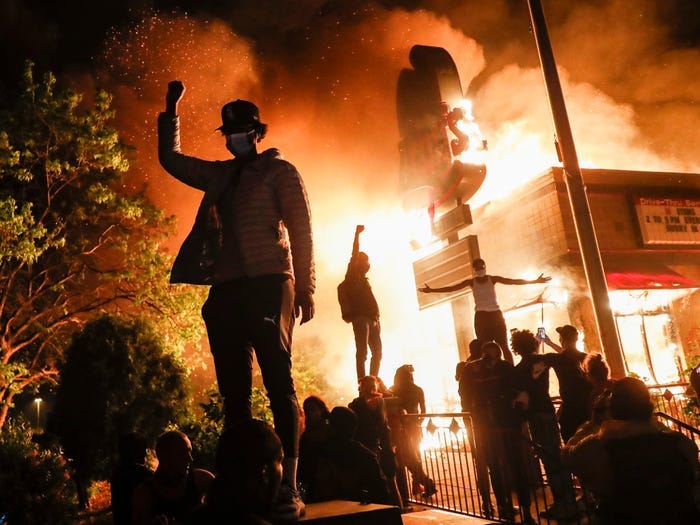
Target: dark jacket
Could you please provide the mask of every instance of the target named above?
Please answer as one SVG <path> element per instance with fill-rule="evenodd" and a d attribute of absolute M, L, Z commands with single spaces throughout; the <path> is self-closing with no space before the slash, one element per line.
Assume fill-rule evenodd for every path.
<path fill-rule="evenodd" d="M 647 422 L 606 420 L 602 424 L 598 432 L 564 448 L 564 462 L 595 496 L 598 503 L 597 513 L 601 524 L 606 525 L 687 525 L 700 523 L 700 514 L 693 499 L 693 485 L 698 481 L 698 449 L 694 442 L 678 432 L 663 430 L 652 421 Z"/>
<path fill-rule="evenodd" d="M 338 287 L 338 299 L 341 306 L 341 312 L 343 320 L 347 322 L 351 322 L 358 318 L 367 318 L 374 320 L 379 319 L 379 307 L 370 285 L 369 280 L 364 276 L 360 275 L 348 274 L 344 280 Z"/>
<path fill-rule="evenodd" d="M 180 151 L 179 118 L 161 112 L 158 121 L 159 143 L 159 160 L 164 169 L 180 181 L 204 192 L 192 230 L 181 247 L 174 263 L 170 281 L 197 284 L 211 284 L 240 277 L 252 277 L 275 274 L 285 274 L 294 277 L 296 291 L 311 294 L 315 289 L 315 276 L 310 211 L 306 192 L 301 177 L 293 165 L 281 159 L 278 151 L 274 149 L 264 151 L 251 161 L 245 163 L 235 159 L 224 161 L 208 161 L 185 155 Z M 226 199 L 221 199 L 227 191 Z"/>

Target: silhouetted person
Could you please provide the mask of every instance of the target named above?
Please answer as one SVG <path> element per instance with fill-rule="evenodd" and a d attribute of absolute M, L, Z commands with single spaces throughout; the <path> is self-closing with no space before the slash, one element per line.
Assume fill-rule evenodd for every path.
<path fill-rule="evenodd" d="M 269 525 L 269 516 L 277 497 L 282 477 L 283 450 L 281 442 L 271 426 L 260 420 L 251 419 L 238 421 L 227 428 L 219 438 L 216 454 L 216 477 L 213 482 L 205 504 L 195 512 L 191 525 L 227 525 L 231 524 L 252 525 Z"/>
<path fill-rule="evenodd" d="M 192 467 L 192 446 L 187 436 L 179 431 L 167 431 L 158 438 L 155 449 L 158 461 L 158 465 L 152 478 L 146 480 L 135 489 L 133 497 L 133 524 L 138 525 L 177 525 L 186 523 L 193 511 L 201 504 L 214 476 L 209 471 Z"/>
<path fill-rule="evenodd" d="M 296 316 L 302 325 L 314 316 L 315 274 L 310 210 L 303 182 L 295 167 L 282 159 L 275 148 L 257 152 L 257 143 L 265 137 L 267 126 L 260 121 L 258 108 L 251 102 L 240 99 L 223 105 L 221 131 L 227 149 L 235 158 L 224 161 L 208 161 L 185 155 L 181 152 L 177 107 L 186 89 L 180 81 L 169 82 L 165 111 L 158 118 L 160 163 L 166 171 L 182 182 L 204 192 L 193 228 L 180 249 L 172 269 L 171 282 L 211 285 L 208 298 L 202 309 L 220 392 L 224 402 L 226 424 L 251 418 L 252 368 L 254 350 L 270 402 L 276 431 L 285 449 L 284 476 L 275 513 L 277 518 L 296 522 L 305 510 L 296 488 L 300 413 L 291 371 L 292 334 Z"/>
<path fill-rule="evenodd" d="M 402 417 L 400 428 L 403 431 L 398 439 L 393 440 L 397 443 L 397 453 L 399 466 L 406 466 L 411 473 L 413 480 L 413 492 L 427 498 L 437 493 L 434 481 L 425 472 L 422 465 L 420 449 L 422 438 L 422 430 L 419 418 Z M 395 372 L 394 383 L 390 390 L 398 399 L 400 409 L 406 414 L 426 414 L 425 396 L 423 389 L 414 383 L 414 365 L 407 364 L 399 367 Z"/>
<path fill-rule="evenodd" d="M 478 339 L 472 339 L 469 344 L 469 354 L 466 360 L 458 362 L 455 368 L 455 380 L 458 381 L 460 380 L 461 374 L 464 367 L 468 362 L 476 360 L 482 358 L 482 349 L 483 342 Z"/>
<path fill-rule="evenodd" d="M 338 296 L 343 320 L 352 324 L 356 349 L 356 372 L 358 381 L 366 375 L 366 361 L 368 353 L 368 347 L 371 354 L 369 375 L 378 377 L 382 356 L 382 347 L 379 308 L 366 275 L 370 268 L 369 258 L 367 254 L 359 251 L 359 235 L 364 230 L 364 226 L 358 225 L 355 232 L 352 253 L 347 269 L 344 281 L 338 287 Z"/>
<path fill-rule="evenodd" d="M 471 288 L 475 307 L 474 326 L 476 338 L 484 342 L 493 340 L 497 342 L 501 348 L 506 361 L 513 364 L 513 358 L 508 346 L 508 340 L 507 329 L 504 317 L 497 300 L 495 289 L 495 284 L 518 285 L 536 284 L 549 282 L 551 278 L 542 274 L 533 280 L 515 279 L 486 274 L 486 264 L 483 259 L 477 258 L 472 261 L 472 267 L 474 271 L 474 276 L 454 285 L 436 288 L 432 288 L 426 283 L 419 291 L 429 293 L 451 292 L 463 289 L 467 287 Z"/>
<path fill-rule="evenodd" d="M 527 403 L 527 396 L 520 391 L 513 365 L 502 359 L 501 349 L 496 341 L 484 342 L 482 358 L 468 363 L 463 370 L 460 385 L 460 394 L 463 410 L 472 413 L 477 454 L 482 454 L 487 465 L 494 493 L 497 501 L 499 518 L 511 521 L 515 518 L 512 504 L 511 487 L 515 487 L 522 516 L 523 523 L 534 523 L 530 510 L 530 487 L 528 479 L 525 449 L 521 431 L 523 417 L 522 410 L 516 406 L 519 401 Z M 479 485 L 484 512 L 488 515 L 493 513 L 487 486 L 482 478 Z"/>
<path fill-rule="evenodd" d="M 610 390 L 615 382 L 610 377 L 610 370 L 605 360 L 601 354 L 597 353 L 592 353 L 587 355 L 583 362 L 582 366 L 585 374 L 592 386 L 590 395 L 591 407 L 593 407 L 599 398 Z"/>
<path fill-rule="evenodd" d="M 561 401 L 558 416 L 562 439 L 566 443 L 574 434 L 579 426 L 590 419 L 592 410 L 591 397 L 592 386 L 583 369 L 583 363 L 587 354 L 578 350 L 576 346 L 579 335 L 575 327 L 566 325 L 555 328 L 559 335 L 560 345 L 556 344 L 547 335 L 543 341 L 558 353 L 546 353 L 538 357 L 548 366 L 553 368 L 558 378 Z"/>
<path fill-rule="evenodd" d="M 304 429 L 301 435 L 300 443 L 298 480 L 303 488 L 302 492 L 311 493 L 314 489 L 313 484 L 319 456 L 327 438 L 330 412 L 325 402 L 318 396 L 310 395 L 303 401 Z"/>
<path fill-rule="evenodd" d="M 388 482 L 389 488 L 397 506 L 402 507 L 402 503 L 396 482 L 396 473 L 397 467 L 391 439 L 384 397 L 379 390 L 377 378 L 370 375 L 362 378 L 359 383 L 359 396 L 349 403 L 349 407 L 356 414 L 358 421 L 356 439 L 374 453 L 377 457 Z"/>
<path fill-rule="evenodd" d="M 118 462 L 110 481 L 112 514 L 115 525 L 131 525 L 133 513 L 132 504 L 132 499 L 134 491 L 141 483 L 153 477 L 153 471 L 145 465 L 147 446 L 145 439 L 137 433 L 132 432 L 120 436 L 118 442 Z"/>
<path fill-rule="evenodd" d="M 455 379 L 458 383 L 458 391 L 460 396 L 461 410 L 470 414 L 463 419 L 476 472 L 476 477 L 477 485 L 481 499 L 481 503 L 482 511 L 487 515 L 493 515 L 492 505 L 490 502 L 490 486 L 488 465 L 486 464 L 485 453 L 478 448 L 475 437 L 475 433 L 481 430 L 475 427 L 479 424 L 474 418 L 471 412 L 472 407 L 471 400 L 468 396 L 468 376 L 464 374 L 465 369 L 468 364 L 482 358 L 483 354 L 482 347 L 484 343 L 477 339 L 472 339 L 469 344 L 470 353 L 466 360 L 457 363 L 455 371 Z"/>
<path fill-rule="evenodd" d="M 522 358 L 515 368 L 519 387 L 527 391 L 529 399 L 526 414 L 530 435 L 545 469 L 548 483 L 552 492 L 554 503 L 550 508 L 540 514 L 550 519 L 569 519 L 578 513 L 571 474 L 564 467 L 561 460 L 561 437 L 553 403 L 549 393 L 549 368 L 542 363 L 537 354 L 540 344 L 530 330 L 513 330 L 511 334 L 512 351 Z"/>
<path fill-rule="evenodd" d="M 598 432 L 571 446 L 567 444 L 564 451 L 564 460 L 596 499 L 596 515 L 601 525 L 687 525 L 700 523 L 700 515 L 693 493 L 693 486 L 698 480 L 698 449 L 694 442 L 682 434 L 654 424 L 653 407 L 648 391 L 643 382 L 635 378 L 627 377 L 615 382 L 611 389 L 610 402 L 610 418 L 602 422 Z"/>
<path fill-rule="evenodd" d="M 337 406 L 332 409 L 329 418 L 329 427 L 328 438 L 322 449 L 316 469 L 316 479 L 309 494 L 309 501 L 325 501 L 339 499 L 369 503 L 389 504 L 391 500 L 386 478 L 374 453 L 354 438 L 357 427 L 357 417 L 353 411 L 346 407 Z"/>

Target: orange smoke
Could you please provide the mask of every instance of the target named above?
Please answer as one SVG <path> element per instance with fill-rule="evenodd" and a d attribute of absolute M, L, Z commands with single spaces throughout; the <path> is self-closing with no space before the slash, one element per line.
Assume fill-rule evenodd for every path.
<path fill-rule="evenodd" d="M 430 409 L 452 408 L 457 393 L 453 375 L 458 358 L 449 305 L 418 313 L 411 263 L 413 256 L 398 192 L 398 132 L 395 111 L 396 83 L 400 69 L 408 66 L 409 49 L 416 44 L 442 46 L 452 55 L 473 105 L 473 113 L 489 143 L 487 179 L 474 204 L 501 197 L 551 165 L 558 164 L 553 146 L 553 126 L 525 10 L 511 8 L 505 0 L 496 0 L 473 10 L 461 5 L 448 12 L 444 2 L 435 2 L 435 12 L 424 10 L 383 9 L 372 5 L 346 15 L 309 15 L 295 22 L 306 28 L 292 33 L 280 20 L 280 35 L 270 34 L 259 40 L 244 38 L 221 20 L 201 20 L 183 15 L 152 14 L 128 30 L 116 31 L 108 41 L 99 78 L 115 96 L 118 124 L 128 142 L 136 146 L 130 182 L 135 188 L 146 181 L 153 201 L 178 217 L 178 233 L 170 248 L 175 249 L 189 229 L 201 195 L 166 175 L 157 163 L 155 118 L 163 106 L 167 82 L 178 77 L 188 88 L 181 106 L 183 151 L 213 160 L 229 157 L 217 132 L 220 107 L 231 99 L 246 98 L 257 103 L 270 130 L 262 146 L 279 148 L 304 176 L 313 212 L 318 277 L 317 318 L 297 330 L 295 343 L 302 348 L 306 338 L 319 337 L 327 349 L 326 368 L 333 383 L 346 385 L 350 396 L 355 394 L 352 328 L 341 321 L 335 288 L 343 278 L 356 224 L 366 224 L 361 248 L 369 254 L 372 266 L 368 276 L 381 306 L 384 349 L 381 377 L 390 385 L 397 366 L 412 362 L 417 383 L 425 389 Z M 697 122 L 700 107 L 682 103 L 700 91 L 697 52 L 664 52 L 661 58 L 651 52 L 663 44 L 661 35 L 645 41 L 655 21 L 635 19 L 628 29 L 617 14 L 627 3 L 618 0 L 561 13 L 559 7 L 552 35 L 581 164 L 624 169 L 700 170 L 695 153 L 648 133 L 656 121 L 669 139 L 699 132 L 679 129 L 683 122 Z M 607 46 L 587 40 L 580 20 L 606 24 Z M 674 83 L 669 91 L 654 69 L 663 62 Z M 505 259 L 497 266 L 506 276 L 519 277 L 526 268 L 508 268 Z M 633 76 L 636 86 L 628 103 L 620 103 L 628 93 L 625 75 Z M 649 46 L 634 46 L 625 37 L 629 29 Z M 666 103 L 670 113 L 653 118 L 659 103 Z M 679 116 L 690 107 L 694 120 Z M 623 51 L 624 60 L 609 62 L 608 56 L 616 57 Z M 682 67 L 694 77 L 679 76 Z"/>

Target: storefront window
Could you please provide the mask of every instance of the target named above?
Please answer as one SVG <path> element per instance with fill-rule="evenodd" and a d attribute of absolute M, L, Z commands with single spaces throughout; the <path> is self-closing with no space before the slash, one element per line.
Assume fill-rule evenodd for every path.
<path fill-rule="evenodd" d="M 683 353 L 678 344 L 671 316 L 669 314 L 669 304 L 675 295 L 672 291 L 662 290 L 643 290 L 641 291 L 616 291 L 610 294 L 626 367 L 628 372 L 637 375 L 649 384 L 664 384 L 682 381 L 682 370 L 686 367 Z"/>

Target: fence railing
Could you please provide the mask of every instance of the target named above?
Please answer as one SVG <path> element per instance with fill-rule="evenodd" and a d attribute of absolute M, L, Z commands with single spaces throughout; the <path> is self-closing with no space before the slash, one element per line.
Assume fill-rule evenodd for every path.
<path fill-rule="evenodd" d="M 700 412 L 697 398 L 693 395 L 688 395 L 689 383 L 674 383 L 670 384 L 653 385 L 648 387 L 650 393 L 655 407 L 655 411 L 663 413 L 685 424 L 696 428 L 700 426 Z"/>
<path fill-rule="evenodd" d="M 512 442 L 507 446 L 521 449 L 527 482 L 530 503 L 526 512 L 519 498 L 522 494 L 522 486 L 517 486 L 517 477 L 508 461 L 514 458 L 513 450 L 503 450 L 499 453 L 503 460 L 498 467 L 502 476 L 499 481 L 495 480 L 477 452 L 473 425 L 470 413 L 437 413 L 403 416 L 406 421 L 412 421 L 414 425 L 420 424 L 422 431 L 422 440 L 420 444 L 420 468 L 406 466 L 401 473 L 405 480 L 398 482 L 408 488 L 403 498 L 414 503 L 468 515 L 506 522 L 526 523 L 525 516 L 529 515 L 539 524 L 558 522 L 552 515 L 543 515 L 552 505 L 554 500 L 541 457 L 544 452 L 535 447 L 525 433 L 519 436 L 519 444 Z M 590 522 L 593 512 L 581 487 L 572 476 L 575 500 L 570 503 L 571 509 L 558 509 L 567 513 L 566 522 L 570 524 L 586 524 Z M 493 488 L 493 481 L 503 484 L 508 502 L 508 506 L 500 505 Z M 423 474 L 434 482 L 437 492 L 431 495 L 424 491 L 421 483 Z"/>

